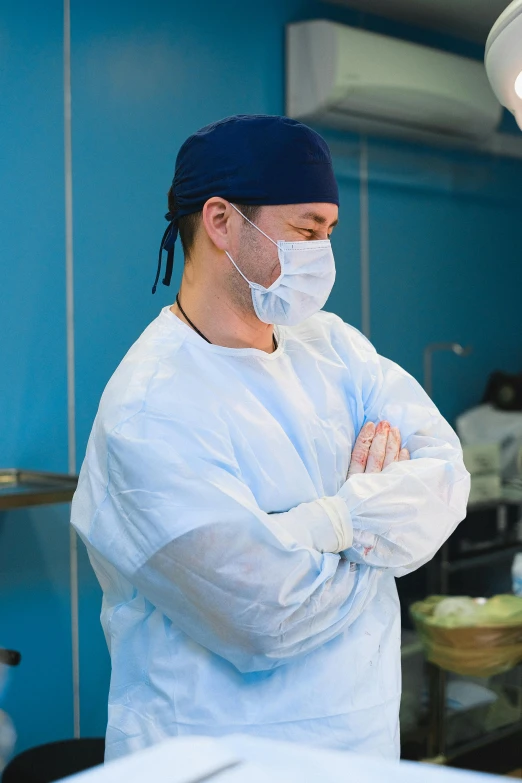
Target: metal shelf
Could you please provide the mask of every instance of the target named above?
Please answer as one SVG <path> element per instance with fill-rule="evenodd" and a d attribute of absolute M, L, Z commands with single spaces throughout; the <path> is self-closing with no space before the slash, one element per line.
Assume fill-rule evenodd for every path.
<path fill-rule="evenodd" d="M 401 646 L 401 658 L 406 658 L 420 653 L 424 653 L 424 645 L 419 641 L 415 642 Z"/>
<path fill-rule="evenodd" d="M 479 511 L 491 509 L 504 505 L 522 505 L 522 497 L 517 499 L 508 497 L 502 497 L 497 499 L 493 500 L 470 503 L 468 503 L 467 510 L 469 512 Z"/>
<path fill-rule="evenodd" d="M 522 721 L 517 721 L 508 725 L 488 732 L 485 736 L 479 737 L 473 740 L 469 740 L 458 745 L 448 751 L 445 757 L 445 761 L 452 761 L 465 754 L 494 743 L 498 741 L 514 735 L 522 734 Z"/>
<path fill-rule="evenodd" d="M 453 572 L 491 563 L 498 560 L 501 560 L 510 555 L 513 555 L 522 550 L 522 542 L 511 546 L 498 548 L 493 550 L 489 549 L 482 554 L 456 558 L 451 560 L 443 560 L 440 567 L 448 571 Z"/>
<path fill-rule="evenodd" d="M 439 554 L 433 559 L 430 570 L 431 576 L 430 592 L 448 593 L 448 575 L 452 573 L 485 565 L 502 560 L 522 550 L 522 541 L 510 542 L 501 539 L 497 542 L 482 548 L 478 551 L 461 554 L 455 557 L 451 557 L 448 541 L 442 546 Z M 507 524 L 507 507 L 511 505 L 516 506 L 521 506 L 520 501 L 502 499 L 478 504 L 468 505 L 468 511 L 474 511 L 491 510 L 496 511 L 497 523 L 497 529 L 505 531 Z M 437 588 L 434 583 L 438 581 L 434 576 L 438 568 L 440 572 L 440 584 Z"/>
<path fill-rule="evenodd" d="M 59 474 L 50 472 L 34 471 L 13 468 L 11 469 L 0 469 L 0 511 L 2 510 L 59 503 L 66 503 L 71 501 L 77 485 L 78 477 L 65 474 Z"/>
<path fill-rule="evenodd" d="M 427 763 L 444 763 L 451 762 L 468 753 L 514 735 L 520 734 L 522 737 L 522 721 L 519 720 L 505 726 L 489 731 L 486 735 L 462 742 L 456 744 L 448 750 L 442 755 L 421 757 L 420 761 Z M 423 725 L 412 731 L 406 732 L 400 737 L 403 743 L 411 742 L 420 743 L 428 742 L 430 729 L 428 725 Z"/>

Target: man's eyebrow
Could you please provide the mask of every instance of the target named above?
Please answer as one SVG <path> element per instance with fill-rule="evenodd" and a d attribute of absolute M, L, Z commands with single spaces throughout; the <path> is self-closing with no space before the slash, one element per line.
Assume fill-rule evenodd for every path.
<path fill-rule="evenodd" d="M 309 219 L 321 225 L 323 225 L 328 221 L 324 216 L 319 214 L 312 211 L 309 211 L 300 215 L 299 214 L 299 219 Z M 329 225 L 334 228 L 338 223 L 338 219 L 337 219 Z"/>

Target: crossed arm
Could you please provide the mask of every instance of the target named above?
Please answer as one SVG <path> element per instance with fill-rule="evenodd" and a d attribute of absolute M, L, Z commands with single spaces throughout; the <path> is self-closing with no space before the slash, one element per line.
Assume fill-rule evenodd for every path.
<path fill-rule="evenodd" d="M 273 668 L 316 649 L 350 627 L 373 598 L 385 573 L 401 576 L 427 562 L 464 517 L 470 484 L 457 437 L 414 379 L 389 360 L 372 358 L 372 386 L 365 399 L 365 418 L 381 424 L 363 426 L 354 448 L 348 478 L 335 496 L 312 500 L 280 514 L 268 514 L 260 508 L 242 476 L 226 432 L 187 424 L 183 419 L 143 409 L 108 436 L 108 492 L 103 504 L 83 537 L 159 610 L 194 640 L 246 672 Z M 75 500 L 80 505 L 90 478 L 83 476 Z"/>

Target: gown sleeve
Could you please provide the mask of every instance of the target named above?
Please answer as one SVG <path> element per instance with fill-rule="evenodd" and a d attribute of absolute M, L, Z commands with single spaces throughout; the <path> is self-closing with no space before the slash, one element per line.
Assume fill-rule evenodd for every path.
<path fill-rule="evenodd" d="M 337 548 L 351 543 L 350 517 L 343 499 L 306 503 L 288 512 L 289 530 L 285 524 L 285 514 L 264 513 L 243 480 L 228 439 L 215 427 L 188 428 L 183 420 L 146 407 L 106 434 L 95 430 L 92 447 L 100 453 L 106 451 L 108 482 L 105 496 L 94 517 L 82 520 L 82 492 L 88 493 L 89 473 L 81 474 L 73 512 L 82 538 L 178 627 L 197 642 L 231 662 L 242 672 L 268 670 L 312 651 L 331 640 L 353 623 L 372 599 L 384 570 L 350 564 L 338 554 L 318 551 L 313 542 L 314 535 L 332 526 L 330 516 L 340 515 L 341 539 L 334 538 Z M 291 533 L 298 517 L 309 526 L 310 539 L 299 544 Z"/>
<path fill-rule="evenodd" d="M 400 429 L 402 445 L 410 450 L 411 460 L 391 463 L 381 473 L 352 475 L 337 493 L 345 501 L 350 512 L 353 530 L 353 544 L 342 554 L 353 562 L 391 570 L 398 577 L 413 571 L 429 561 L 465 516 L 470 487 L 470 476 L 464 465 L 461 446 L 457 435 L 416 380 L 397 364 L 377 354 L 371 343 L 356 330 L 345 325 L 350 331 L 349 338 L 353 346 L 351 360 L 355 375 L 359 378 L 364 416 L 361 426 L 368 421 L 378 422 L 384 419 Z"/>

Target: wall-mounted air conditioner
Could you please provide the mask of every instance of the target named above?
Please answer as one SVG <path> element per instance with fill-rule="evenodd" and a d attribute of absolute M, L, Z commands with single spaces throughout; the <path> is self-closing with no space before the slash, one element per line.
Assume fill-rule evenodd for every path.
<path fill-rule="evenodd" d="M 287 69 L 286 114 L 291 117 L 323 126 L 364 133 L 419 140 L 430 143 L 473 146 L 494 149 L 493 140 L 499 137 L 495 132 L 500 122 L 502 110 L 489 85 L 483 63 L 411 43 L 324 20 L 318 20 L 287 25 Z"/>

